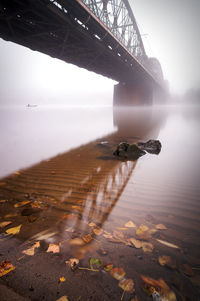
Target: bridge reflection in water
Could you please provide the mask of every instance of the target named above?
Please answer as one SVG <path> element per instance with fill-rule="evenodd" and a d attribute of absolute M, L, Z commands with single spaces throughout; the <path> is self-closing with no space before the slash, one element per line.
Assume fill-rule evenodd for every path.
<path fill-rule="evenodd" d="M 97 140 L 45 161 L 26 169 L 20 171 L 18 175 L 15 174 L 1 180 L 6 184 L 0 187 L 0 197 L 10 199 L 6 213 L 11 214 L 17 211 L 20 215 L 15 218 L 15 222 L 23 223 L 23 229 L 18 237 L 24 241 L 33 238 L 38 239 L 40 232 L 44 233 L 47 237 L 52 236 L 52 241 L 59 242 L 76 237 L 82 237 L 92 232 L 94 243 L 95 234 L 89 224 L 91 222 L 95 223 L 99 228 L 105 228 L 104 225 L 121 196 L 136 166 L 137 161 L 124 161 L 116 159 L 112 154 L 115 148 L 118 143 L 125 140 L 129 143 L 140 140 L 144 140 L 157 137 L 159 132 L 160 126 L 164 119 L 162 114 L 154 114 L 154 110 L 142 108 L 144 109 L 136 109 L 132 111 L 113 109 L 114 123 L 117 127 L 116 132 Z M 14 208 L 12 202 L 27 199 L 31 201 L 26 207 Z M 38 218 L 34 223 L 27 223 L 27 220 L 30 216 Z M 123 218 L 123 210 L 119 213 Z M 82 247 L 86 249 L 89 244 Z"/>

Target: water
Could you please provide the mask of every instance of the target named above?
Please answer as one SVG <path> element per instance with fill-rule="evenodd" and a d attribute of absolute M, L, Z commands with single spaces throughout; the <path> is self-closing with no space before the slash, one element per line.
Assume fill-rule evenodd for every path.
<path fill-rule="evenodd" d="M 73 257 L 80 258 L 80 267 L 89 267 L 89 259 L 93 257 L 101 260 L 103 264 L 110 263 L 125 270 L 126 277 L 134 280 L 136 294 L 140 300 L 148 300 L 147 294 L 141 289 L 141 274 L 155 279 L 162 278 L 175 293 L 178 300 L 199 300 L 200 268 L 199 252 L 200 248 L 200 209 L 199 200 L 200 192 L 199 181 L 200 175 L 199 142 L 200 108 L 193 106 L 172 106 L 166 107 L 139 108 L 116 110 L 110 107 L 102 108 L 31 108 L 12 110 L 5 109 L 0 111 L 1 133 L 0 157 L 1 161 L 0 178 L 0 223 L 4 221 L 13 221 L 2 232 L 0 243 L 0 251 L 3 260 L 8 259 L 16 266 L 16 270 L 3 277 L 5 283 L 24 296 L 39 300 L 55 300 L 64 295 L 68 295 L 70 300 L 76 300 L 80 295 L 83 300 L 120 300 L 122 292 L 117 283 L 108 273 L 101 273 L 84 270 L 72 272 L 66 266 L 65 261 Z M 124 141 L 130 143 L 158 138 L 162 144 L 162 149 L 159 155 L 146 154 L 136 161 L 121 160 L 111 155 L 119 142 Z M 135 230 L 142 224 L 155 231 L 139 239 L 152 244 L 153 250 L 146 252 L 141 248 L 137 249 L 130 245 L 130 237 L 138 238 Z M 172 269 L 159 265 L 158 258 L 162 255 L 169 255 L 175 264 Z M 21 232 L 13 237 L 3 236 L 6 229 L 22 224 Z M 34 256 L 25 255 L 23 251 L 37 241 L 41 243 Z M 50 243 L 58 244 L 60 248 L 59 257 L 46 252 Z M 69 280 L 58 289 L 58 278 L 63 275 Z M 123 298 L 129 301 L 134 294 L 126 292 Z M 168 242 L 179 248 L 173 248 L 165 245 L 157 240 Z M 157 224 L 162 224 L 168 229 L 162 230 L 156 229 Z M 127 221 L 132 221 L 137 227 L 126 227 Z M 23 206 L 14 205 L 25 200 L 29 203 Z M 34 277 L 38 272 L 42 277 L 42 288 L 40 278 Z M 32 291 L 26 289 L 31 285 L 36 288 Z"/>

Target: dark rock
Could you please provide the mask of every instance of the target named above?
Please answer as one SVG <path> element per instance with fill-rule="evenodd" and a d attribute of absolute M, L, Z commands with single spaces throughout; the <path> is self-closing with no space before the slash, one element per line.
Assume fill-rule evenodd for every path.
<path fill-rule="evenodd" d="M 129 144 L 125 142 L 121 142 L 117 147 L 113 154 L 114 155 L 122 158 L 126 158 L 134 160 L 138 159 L 141 156 L 145 154 L 146 154 L 143 150 L 138 147 L 137 144 Z"/>
<path fill-rule="evenodd" d="M 139 148 L 153 154 L 159 154 L 161 150 L 162 145 L 161 144 L 159 140 L 148 140 L 148 141 L 144 143 L 145 142 L 138 142 L 137 145 Z"/>

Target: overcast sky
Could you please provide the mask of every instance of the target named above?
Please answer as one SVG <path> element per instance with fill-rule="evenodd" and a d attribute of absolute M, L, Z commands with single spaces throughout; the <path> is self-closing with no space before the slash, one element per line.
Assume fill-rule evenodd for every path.
<path fill-rule="evenodd" d="M 112 94 L 114 82 L 108 79 L 58 60 L 9 42 L 5 42 L 0 38 L 0 103 L 19 103 L 23 104 L 32 103 L 98 104 L 112 104 Z M 133 10 L 135 16 L 142 34 L 148 34 L 148 37 L 143 36 L 145 47 L 148 55 L 156 57 L 160 60 L 164 73 L 165 78 L 169 81 L 172 92 L 183 93 L 187 90 L 193 87 L 200 87 L 200 31 L 200 0 L 130 0 Z"/>

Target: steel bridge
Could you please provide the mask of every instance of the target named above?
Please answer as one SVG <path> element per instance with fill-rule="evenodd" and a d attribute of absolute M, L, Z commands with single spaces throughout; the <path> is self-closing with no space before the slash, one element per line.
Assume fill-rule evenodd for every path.
<path fill-rule="evenodd" d="M 0 0 L 0 37 L 5 40 L 14 42 L 43 53 L 102 75 L 122 83 L 131 83 L 135 81 L 149 81 L 163 88 L 163 78 L 161 66 L 156 59 L 149 59 L 146 54 L 139 30 L 134 16 L 128 0 L 21 0 Z"/>

